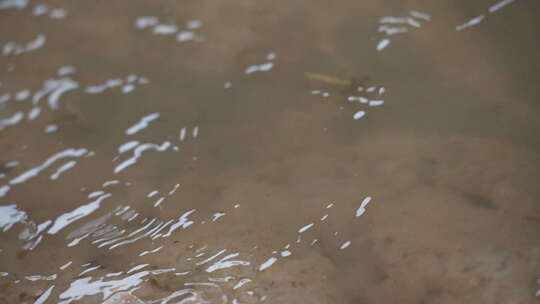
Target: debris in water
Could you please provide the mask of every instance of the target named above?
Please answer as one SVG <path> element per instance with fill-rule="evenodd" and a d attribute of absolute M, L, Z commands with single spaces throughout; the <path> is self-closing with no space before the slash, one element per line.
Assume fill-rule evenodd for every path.
<path fill-rule="evenodd" d="M 326 83 L 336 85 L 346 86 L 350 86 L 352 83 L 352 81 L 339 79 L 334 77 L 316 73 L 305 72 L 304 75 L 305 78 L 312 80 L 320 81 Z"/>

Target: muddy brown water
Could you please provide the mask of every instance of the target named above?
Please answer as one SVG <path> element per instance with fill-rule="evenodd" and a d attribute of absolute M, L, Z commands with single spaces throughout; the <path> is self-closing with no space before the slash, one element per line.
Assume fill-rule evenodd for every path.
<path fill-rule="evenodd" d="M 119 292 L 129 292 L 147 303 L 491 303 L 537 303 L 540 298 L 540 126 L 539 85 L 540 75 L 538 1 L 338 1 L 48 1 L 0 0 L 0 303 L 101 303 Z"/>

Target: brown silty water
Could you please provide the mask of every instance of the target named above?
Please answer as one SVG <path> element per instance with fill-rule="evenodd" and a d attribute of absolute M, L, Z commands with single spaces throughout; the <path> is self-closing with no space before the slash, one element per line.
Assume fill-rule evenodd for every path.
<path fill-rule="evenodd" d="M 540 296 L 539 114 L 538 1 L 339 1 L 46 1 L 4 1 L 0 1 L 0 146 L 2 165 L 0 177 L 0 303 L 101 303 L 121 292 L 129 292 L 146 303 L 538 303 Z"/>

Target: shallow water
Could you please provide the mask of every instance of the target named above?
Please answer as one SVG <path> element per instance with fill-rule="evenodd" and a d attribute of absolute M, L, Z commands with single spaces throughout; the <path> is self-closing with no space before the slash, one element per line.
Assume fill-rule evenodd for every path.
<path fill-rule="evenodd" d="M 48 1 L 0 0 L 0 303 L 100 303 L 118 292 L 128 291 L 148 303 L 534 303 L 540 299 L 540 172 L 538 82 L 540 78 L 538 0 L 437 2 L 413 1 L 272 2 L 224 1 Z"/>

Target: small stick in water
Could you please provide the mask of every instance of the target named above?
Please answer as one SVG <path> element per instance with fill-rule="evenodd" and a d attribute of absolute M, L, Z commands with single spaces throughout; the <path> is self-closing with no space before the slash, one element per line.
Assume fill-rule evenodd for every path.
<path fill-rule="evenodd" d="M 307 79 L 315 80 L 323 82 L 330 84 L 337 85 L 346 86 L 350 86 L 353 82 L 349 80 L 344 80 L 329 76 L 321 74 L 315 73 L 305 72 L 304 75 Z"/>

